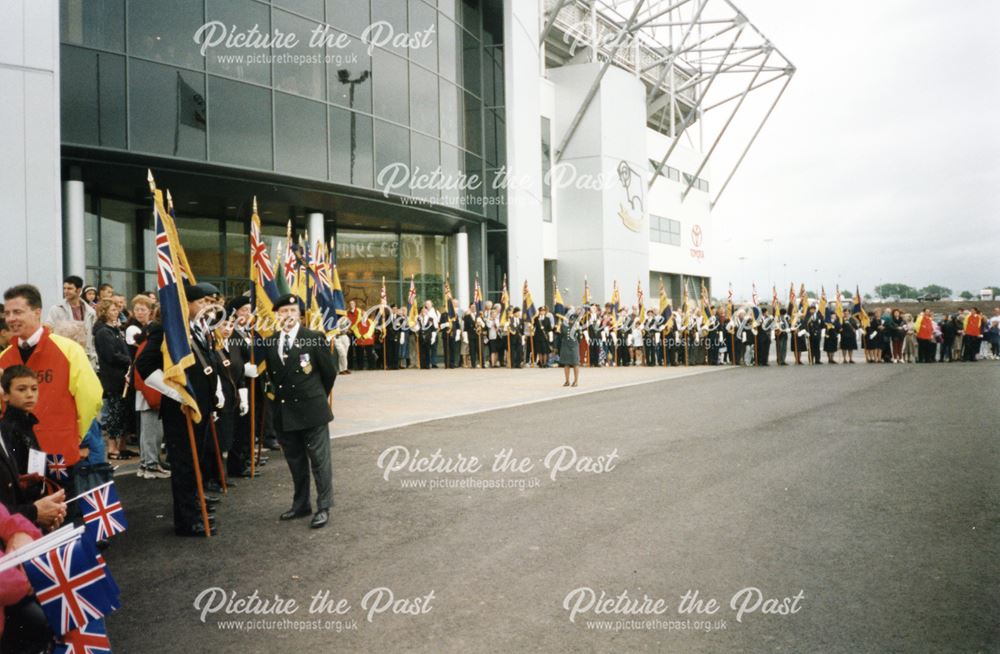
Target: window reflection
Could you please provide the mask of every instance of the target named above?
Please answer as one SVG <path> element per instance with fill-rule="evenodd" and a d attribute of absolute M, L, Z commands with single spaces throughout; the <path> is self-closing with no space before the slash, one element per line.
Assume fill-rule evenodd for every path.
<path fill-rule="evenodd" d="M 236 32 L 245 32 L 256 26 L 261 35 L 270 33 L 270 12 L 267 6 L 251 0 L 209 0 L 207 7 L 207 19 L 221 21 L 232 31 L 235 25 Z M 235 54 L 234 49 L 229 49 L 222 46 L 218 46 L 208 50 L 206 56 L 208 70 L 237 79 L 264 84 L 269 84 L 271 80 L 271 67 L 269 63 L 246 61 L 230 61 L 230 56 Z M 241 54 L 253 56 L 272 53 L 269 48 L 241 48 Z"/>
<path fill-rule="evenodd" d="M 372 107 L 371 57 L 367 54 L 367 47 L 358 37 L 348 37 L 345 47 L 330 47 L 325 50 L 330 60 L 328 68 L 330 102 L 369 113 Z M 340 33 L 330 30 L 331 39 L 337 39 Z"/>
<path fill-rule="evenodd" d="M 272 130 L 270 90 L 242 83 L 214 77 L 209 77 L 209 123 L 212 136 L 210 160 L 265 169 L 272 169 L 272 149 L 271 138 Z"/>
<path fill-rule="evenodd" d="M 316 21 L 306 19 L 275 9 L 273 13 L 273 27 L 285 34 L 295 33 L 298 40 L 297 46 L 282 49 L 280 53 L 301 59 L 285 61 L 274 61 L 273 68 L 275 87 L 282 90 L 318 99 L 325 99 L 325 90 L 326 74 L 322 56 L 323 50 L 309 45 L 310 34 L 317 25 Z"/>
<path fill-rule="evenodd" d="M 60 33 L 62 42 L 121 52 L 124 52 L 124 0 L 61 0 L 60 5 Z"/>
<path fill-rule="evenodd" d="M 204 59 L 200 53 L 200 47 L 193 38 L 197 31 L 204 23 L 204 4 L 202 0 L 172 0 L 168 3 L 157 0 L 131 0 L 128 4 L 128 37 L 130 54 L 184 67 L 200 69 L 204 67 Z"/>
<path fill-rule="evenodd" d="M 275 93 L 275 170 L 286 172 L 302 176 L 325 179 L 327 175 L 325 142 L 321 137 L 326 131 L 326 112 L 323 104 L 280 93 Z"/>
<path fill-rule="evenodd" d="M 205 79 L 203 74 L 139 60 L 132 60 L 131 89 L 129 99 L 129 113 L 131 121 L 132 147 L 139 151 L 157 153 L 194 159 L 206 159 L 206 128 Z"/>
<path fill-rule="evenodd" d="M 408 103 L 400 99 L 409 97 L 408 88 L 407 64 L 405 60 L 381 49 L 375 49 L 373 56 L 374 98 L 374 114 L 405 125 L 409 122 Z"/>
<path fill-rule="evenodd" d="M 370 117 L 335 107 L 329 107 L 330 125 L 330 179 L 334 181 L 367 187 L 373 186 L 372 120 Z"/>
<path fill-rule="evenodd" d="M 375 184 L 379 187 L 379 174 L 393 164 L 402 164 L 410 167 L 408 131 L 402 127 L 382 121 L 375 120 Z M 409 194 L 407 187 L 403 187 L 393 192 L 401 194 Z"/>

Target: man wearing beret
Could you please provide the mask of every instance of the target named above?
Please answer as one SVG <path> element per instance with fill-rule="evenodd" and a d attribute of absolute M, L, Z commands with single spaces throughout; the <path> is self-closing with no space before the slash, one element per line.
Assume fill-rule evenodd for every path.
<path fill-rule="evenodd" d="M 275 428 L 293 479 L 294 491 L 292 508 L 279 516 L 283 522 L 312 514 L 310 499 L 310 468 L 315 482 L 317 494 L 316 511 L 310 524 L 312 528 L 323 528 L 329 520 L 329 509 L 332 504 L 332 473 L 328 425 L 333 418 L 327 399 L 335 381 L 336 366 L 325 335 L 301 326 L 301 301 L 291 293 L 275 300 L 273 307 L 280 329 L 269 340 L 267 350 L 267 376 Z"/>

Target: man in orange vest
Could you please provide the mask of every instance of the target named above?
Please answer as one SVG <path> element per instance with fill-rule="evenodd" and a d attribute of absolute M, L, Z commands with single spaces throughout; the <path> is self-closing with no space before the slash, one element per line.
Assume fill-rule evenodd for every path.
<path fill-rule="evenodd" d="M 982 315 L 977 307 L 973 307 L 964 322 L 963 353 L 962 359 L 965 361 L 976 361 L 976 357 L 980 349 L 982 338 Z"/>
<path fill-rule="evenodd" d="M 41 322 L 42 299 L 39 290 L 35 286 L 24 284 L 8 288 L 4 294 L 4 316 L 13 336 L 10 345 L 0 355 L 0 369 L 16 365 L 25 365 L 36 373 L 39 383 L 39 397 L 33 413 L 39 420 L 34 429 L 40 447 L 48 456 L 51 464 L 59 456 L 70 475 L 64 484 L 67 495 L 74 494 L 72 468 L 80 459 L 80 444 L 102 407 L 103 388 L 90 363 L 84 348 L 70 339 L 53 334 Z"/>
<path fill-rule="evenodd" d="M 935 355 L 936 345 L 934 341 L 934 329 L 933 316 L 930 309 L 925 308 L 921 314 L 917 317 L 914 328 L 918 345 L 917 358 L 917 363 L 933 363 L 935 360 Z"/>

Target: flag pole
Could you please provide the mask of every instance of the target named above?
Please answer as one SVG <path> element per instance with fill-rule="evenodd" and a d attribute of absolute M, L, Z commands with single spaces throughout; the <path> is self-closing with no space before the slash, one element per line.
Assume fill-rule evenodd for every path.
<path fill-rule="evenodd" d="M 228 493 L 228 486 L 225 472 L 222 461 L 221 453 L 215 420 L 209 416 L 210 423 L 210 428 L 215 448 L 215 455 L 217 467 L 221 483 L 223 493 Z"/>
<path fill-rule="evenodd" d="M 189 444 L 192 452 L 193 464 L 203 526 L 205 531 L 206 538 L 211 538 L 211 533 L 202 478 L 194 434 L 190 407 L 181 407 L 185 416 L 189 440 Z"/>

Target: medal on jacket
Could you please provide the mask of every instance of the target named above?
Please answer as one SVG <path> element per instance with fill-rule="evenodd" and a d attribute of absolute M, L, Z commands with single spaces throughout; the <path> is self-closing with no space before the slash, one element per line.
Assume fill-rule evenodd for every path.
<path fill-rule="evenodd" d="M 302 370 L 305 374 L 310 374 L 312 369 L 310 359 L 310 355 L 307 353 L 301 353 L 300 356 L 300 366 Z"/>

